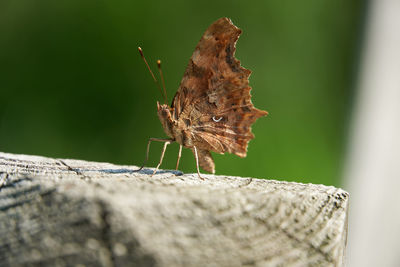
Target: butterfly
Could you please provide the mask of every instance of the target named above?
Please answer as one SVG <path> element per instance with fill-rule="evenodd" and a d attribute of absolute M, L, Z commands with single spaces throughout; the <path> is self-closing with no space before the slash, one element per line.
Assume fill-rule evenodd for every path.
<path fill-rule="evenodd" d="M 153 174 L 155 174 L 162 163 L 167 145 L 176 142 L 180 144 L 176 168 L 177 170 L 181 156 L 182 146 L 191 149 L 195 158 L 198 176 L 202 179 L 199 169 L 199 166 L 208 172 L 215 173 L 215 164 L 210 151 L 222 154 L 226 153 L 232 153 L 240 157 L 246 157 L 248 142 L 255 137 L 251 130 L 251 125 L 260 117 L 268 115 L 268 112 L 255 108 L 251 101 L 249 78 L 251 71 L 242 67 L 235 57 L 236 43 L 242 31 L 234 25 L 229 18 L 220 18 L 209 26 L 198 43 L 190 59 L 179 88 L 174 97 L 171 106 L 157 102 L 157 113 L 165 133 L 170 137 L 166 139 L 150 138 L 148 142 L 145 161 L 140 170 L 144 167 L 148 159 L 150 143 L 156 141 L 164 142 L 160 160 Z M 148 65 L 139 46 L 139 51 L 147 66 Z M 161 77 L 164 82 L 160 66 L 160 61 L 158 61 Z M 155 81 L 154 75 L 148 67 Z"/>

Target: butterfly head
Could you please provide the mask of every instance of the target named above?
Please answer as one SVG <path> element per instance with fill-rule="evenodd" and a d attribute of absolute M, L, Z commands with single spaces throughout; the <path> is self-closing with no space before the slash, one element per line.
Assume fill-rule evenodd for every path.
<path fill-rule="evenodd" d="M 171 112 L 172 111 L 170 107 L 166 104 L 160 104 L 157 100 L 157 110 L 158 116 L 166 134 L 171 137 L 174 138 L 173 129 L 173 127 L 175 123 L 172 117 Z"/>

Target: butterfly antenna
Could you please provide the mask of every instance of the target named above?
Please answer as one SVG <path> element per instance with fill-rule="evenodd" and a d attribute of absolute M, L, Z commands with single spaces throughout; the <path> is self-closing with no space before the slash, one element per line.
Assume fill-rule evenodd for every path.
<path fill-rule="evenodd" d="M 149 71 L 161 94 L 162 95 L 163 95 L 165 99 L 166 97 L 167 96 L 163 94 L 160 86 L 151 69 L 150 68 L 149 64 L 148 64 L 146 59 L 145 58 L 142 50 L 141 47 L 138 47 L 138 50 L 147 67 Z"/>
<path fill-rule="evenodd" d="M 157 64 L 159 71 L 163 87 L 165 99 L 165 104 L 167 104 L 167 97 L 166 88 L 163 75 L 161 67 L 161 61 L 159 60 L 157 60 Z"/>

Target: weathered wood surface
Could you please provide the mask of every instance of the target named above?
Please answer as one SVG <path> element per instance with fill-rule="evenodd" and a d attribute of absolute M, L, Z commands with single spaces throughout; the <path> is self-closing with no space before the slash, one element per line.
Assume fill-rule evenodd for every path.
<path fill-rule="evenodd" d="M 348 192 L 336 188 L 320 185 L 292 183 L 258 179 L 208 175 L 204 175 L 206 180 L 202 181 L 194 174 L 176 175 L 170 171 L 161 171 L 152 177 L 150 168 L 136 173 L 137 166 L 119 166 L 113 164 L 0 153 L 0 266 L 36 265 L 51 266 L 339 266 L 343 265 L 347 231 Z"/>

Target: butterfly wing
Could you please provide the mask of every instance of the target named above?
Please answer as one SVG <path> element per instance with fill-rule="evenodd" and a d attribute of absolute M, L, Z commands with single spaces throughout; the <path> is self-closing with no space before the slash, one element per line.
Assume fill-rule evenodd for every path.
<path fill-rule="evenodd" d="M 197 149 L 199 163 L 200 167 L 201 167 L 206 171 L 214 174 L 215 172 L 215 164 L 212 157 L 211 153 L 207 150 L 199 149 L 198 151 Z M 192 148 L 193 153 L 195 153 L 193 149 Z"/>
<path fill-rule="evenodd" d="M 236 43 L 242 31 L 227 18 L 221 18 L 212 24 L 206 31 L 199 42 L 189 62 L 179 88 L 174 98 L 172 106 L 174 118 L 186 126 L 186 134 L 191 140 L 190 144 L 195 145 L 199 150 L 212 151 L 219 153 L 233 153 L 241 157 L 246 156 L 248 142 L 255 137 L 251 131 L 251 126 L 257 118 L 267 115 L 267 112 L 255 108 L 251 101 L 249 78 L 251 71 L 241 67 L 240 63 L 234 56 Z M 211 155 L 208 151 L 207 161 L 212 160 Z"/>

